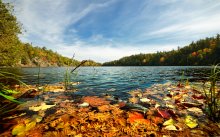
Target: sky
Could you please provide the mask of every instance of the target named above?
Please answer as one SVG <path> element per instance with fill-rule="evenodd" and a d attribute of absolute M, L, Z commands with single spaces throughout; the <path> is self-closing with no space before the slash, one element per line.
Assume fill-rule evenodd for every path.
<path fill-rule="evenodd" d="M 53 50 L 66 57 L 72 57 L 75 53 L 75 59 L 79 60 L 90 59 L 101 63 L 118 59 L 122 57 L 134 54 L 147 53 L 153 53 L 159 51 L 167 51 L 188 45 L 192 42 L 207 37 L 215 36 L 218 33 L 220 33 L 220 0 L 4 0 L 4 2 L 10 2 L 14 5 L 15 11 L 14 13 L 18 20 L 22 25 L 23 31 L 22 35 L 19 35 L 20 39 L 24 42 L 32 43 L 34 46 L 45 47 Z"/>

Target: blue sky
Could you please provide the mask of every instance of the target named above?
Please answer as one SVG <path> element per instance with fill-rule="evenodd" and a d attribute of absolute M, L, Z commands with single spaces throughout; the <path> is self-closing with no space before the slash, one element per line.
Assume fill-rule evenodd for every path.
<path fill-rule="evenodd" d="M 167 51 L 185 46 L 191 42 L 203 38 L 213 36 L 220 32 L 220 0 L 4 0 L 5 2 L 12 1 L 15 7 L 15 14 L 20 22 L 23 24 L 24 33 L 18 37 L 24 42 L 29 42 L 34 45 L 42 47 L 44 46 L 57 52 L 65 56 L 70 57 L 75 53 L 75 58 L 79 60 L 90 59 L 100 62 L 110 61 L 129 55 L 143 53 L 152 53 L 158 51 Z"/>

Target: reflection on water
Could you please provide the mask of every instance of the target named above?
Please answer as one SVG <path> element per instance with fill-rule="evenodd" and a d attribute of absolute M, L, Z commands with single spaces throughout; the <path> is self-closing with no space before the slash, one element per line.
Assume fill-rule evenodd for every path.
<path fill-rule="evenodd" d="M 78 94 L 98 94 L 109 93 L 113 94 L 117 96 L 121 96 L 128 91 L 135 89 L 144 89 L 156 83 L 164 83 L 170 81 L 175 81 L 173 82 L 179 81 L 184 78 L 192 82 L 208 78 L 206 75 L 210 71 L 210 67 L 189 67 L 183 66 L 185 67 L 169 66 L 164 66 L 162 67 L 81 67 L 71 75 L 71 81 L 77 81 L 82 83 L 75 87 L 80 91 Z M 64 73 L 67 68 L 63 67 L 54 67 L 50 68 L 40 68 L 40 84 L 51 84 L 64 81 Z M 39 68 L 1 68 L 4 70 L 15 73 L 21 76 L 22 81 L 28 84 L 38 84 L 38 76 Z M 184 71 L 184 77 L 182 75 Z"/>

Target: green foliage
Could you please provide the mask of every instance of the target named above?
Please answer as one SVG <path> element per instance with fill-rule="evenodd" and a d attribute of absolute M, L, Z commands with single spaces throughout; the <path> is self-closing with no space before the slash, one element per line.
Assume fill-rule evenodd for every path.
<path fill-rule="evenodd" d="M 101 63 L 94 62 L 93 60 L 86 60 L 86 62 L 81 66 L 101 66 Z"/>
<path fill-rule="evenodd" d="M 13 66 L 18 60 L 19 52 L 19 48 L 17 45 L 21 44 L 17 36 L 17 35 L 21 33 L 19 23 L 18 25 L 16 17 L 12 15 L 13 8 L 10 4 L 6 3 L 3 3 L 2 0 L 0 0 L 0 66 Z"/>
<path fill-rule="evenodd" d="M 19 103 L 19 104 L 23 102 L 21 102 L 16 100 L 13 96 L 9 95 L 6 95 L 1 92 L 0 91 L 0 96 L 1 96 L 10 101 L 17 103 Z"/>
<path fill-rule="evenodd" d="M 220 119 L 220 93 L 217 88 L 217 82 L 219 82 L 220 78 L 220 68 L 219 70 L 218 65 L 216 65 L 216 67 L 215 65 L 211 71 L 209 78 L 210 85 L 208 85 L 208 90 L 207 92 L 207 88 L 205 84 L 204 85 L 204 91 L 207 102 L 207 112 L 211 119 L 215 121 L 219 121 Z"/>
<path fill-rule="evenodd" d="M 9 86 L 5 85 L 7 84 L 7 81 L 16 81 L 20 83 L 20 82 L 22 83 L 17 77 L 17 75 L 13 74 L 8 72 L 0 71 L 0 81 L 1 79 L 0 84 L 0 96 L 4 97 L 4 98 L 9 100 L 13 102 L 20 103 L 22 103 L 16 100 L 15 99 L 15 98 L 10 95 L 16 94 L 20 93 L 16 91 L 10 89 Z"/>
<path fill-rule="evenodd" d="M 24 83 L 19 80 L 17 75 L 13 74 L 8 72 L 0 71 L 0 97 L 2 97 L 2 99 L 6 99 L 0 102 L 0 116 L 7 114 L 7 113 L 12 111 L 16 109 L 14 105 L 16 102 L 16 104 L 20 104 L 23 103 L 17 100 L 13 96 L 14 94 L 18 94 L 20 92 L 11 89 L 9 85 L 7 84 L 11 84 L 8 82 L 12 82 L 15 81 L 19 83 L 24 84 Z M 7 102 L 5 105 L 5 101 Z M 14 103 L 11 103 L 12 102 Z"/>
<path fill-rule="evenodd" d="M 118 60 L 113 61 L 104 63 L 103 66 L 175 66 L 173 65 L 178 66 L 208 65 L 219 63 L 220 63 L 220 35 L 218 34 L 216 35 L 218 36 L 199 40 L 200 41 L 194 42 L 193 42 L 187 46 L 186 46 L 182 48 L 178 48 L 177 50 L 173 50 L 168 52 L 159 52 L 151 54 L 141 54 L 124 57 Z"/>

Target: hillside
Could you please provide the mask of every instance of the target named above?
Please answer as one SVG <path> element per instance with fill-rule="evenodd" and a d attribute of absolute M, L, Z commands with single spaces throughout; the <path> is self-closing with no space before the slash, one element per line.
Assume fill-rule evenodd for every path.
<path fill-rule="evenodd" d="M 65 57 L 51 50 L 49 50 L 44 47 L 40 48 L 41 47 L 34 47 L 30 44 L 28 43 L 24 43 L 19 40 L 18 35 L 21 34 L 21 24 L 18 23 L 16 18 L 13 14 L 13 6 L 7 3 L 4 3 L 0 0 L 0 66 L 7 66 L 18 67 L 16 66 L 25 67 L 34 67 L 39 66 L 43 67 L 54 66 L 70 66 L 68 65 L 75 66 L 81 63 L 79 61 Z M 100 65 L 100 64 L 90 60 L 89 60 L 83 65 L 91 66 L 95 66 Z"/>
<path fill-rule="evenodd" d="M 174 50 L 167 52 L 160 52 L 149 54 L 143 54 L 133 55 L 121 58 L 121 59 L 109 62 L 103 63 L 103 66 L 163 66 L 161 65 L 170 66 L 180 66 L 201 65 L 211 65 L 215 64 L 220 63 L 220 36 L 218 33 L 216 37 L 212 37 L 199 40 L 197 42 L 193 42 L 187 46 L 186 46 L 182 48 L 178 48 L 178 50 Z"/>

